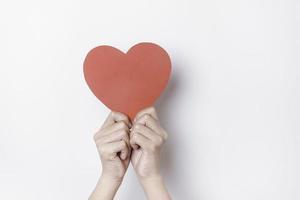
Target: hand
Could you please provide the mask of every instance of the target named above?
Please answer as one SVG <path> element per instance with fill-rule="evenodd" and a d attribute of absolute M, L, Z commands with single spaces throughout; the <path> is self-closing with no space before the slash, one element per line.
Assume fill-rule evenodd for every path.
<path fill-rule="evenodd" d="M 129 164 L 130 156 L 129 131 L 130 126 L 130 122 L 127 116 L 123 114 L 115 112 L 111 112 L 110 114 L 99 131 L 95 134 L 94 139 L 97 146 L 101 161 L 102 165 L 102 176 L 106 178 L 110 178 L 116 180 L 121 180 L 125 174 Z"/>
<path fill-rule="evenodd" d="M 160 126 L 155 109 L 152 107 L 147 109 L 143 110 L 136 115 L 130 135 L 131 135 L 130 142 L 133 149 L 131 160 L 133 166 L 135 170 L 139 177 L 143 179 L 152 178 L 160 176 L 159 170 L 160 154 L 161 148 L 163 144 L 167 138 L 167 134 L 165 130 Z"/>
<path fill-rule="evenodd" d="M 131 125 L 129 120 L 127 116 L 123 114 L 115 112 L 112 112 L 108 117 L 99 131 L 95 134 L 94 138 L 100 157 L 102 165 L 102 174 L 96 188 L 92 194 L 90 198 L 91 200 L 102 199 L 104 200 L 109 199 L 113 199 L 115 194 L 119 187 L 122 181 L 129 164 L 130 160 L 131 147 L 129 141 L 129 129 Z"/>
<path fill-rule="evenodd" d="M 167 134 L 165 130 L 160 126 L 157 115 L 155 109 L 152 107 L 144 110 L 140 112 L 136 115 L 130 135 L 130 143 L 133 148 L 131 158 L 131 162 L 146 193 L 149 199 L 171 199 L 166 189 L 164 184 L 159 170 L 160 158 L 160 153 L 162 146 L 167 138 Z"/>

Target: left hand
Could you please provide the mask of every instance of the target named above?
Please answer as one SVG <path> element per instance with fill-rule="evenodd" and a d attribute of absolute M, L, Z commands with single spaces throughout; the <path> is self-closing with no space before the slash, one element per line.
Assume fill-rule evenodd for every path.
<path fill-rule="evenodd" d="M 130 150 L 131 152 L 129 141 L 129 134 L 130 122 L 127 116 L 121 113 L 115 112 L 111 112 L 104 123 L 101 129 L 95 134 L 94 138 L 97 145 L 102 165 L 102 177 L 111 180 L 122 181 L 123 177 L 124 176 L 130 161 Z"/>

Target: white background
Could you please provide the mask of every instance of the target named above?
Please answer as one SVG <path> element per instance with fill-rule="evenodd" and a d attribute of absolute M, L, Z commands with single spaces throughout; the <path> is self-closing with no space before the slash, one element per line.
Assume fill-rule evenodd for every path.
<path fill-rule="evenodd" d="M 109 112 L 90 92 L 83 78 L 82 64 L 86 54 L 93 47 L 104 44 L 112 45 L 124 51 L 139 42 L 147 41 L 159 44 L 169 52 L 173 65 L 172 79 L 166 91 L 156 104 L 162 123 L 170 134 L 162 155 L 162 172 L 173 199 L 207 200 L 300 200 L 300 79 L 300 3 L 296 0 L 212 0 L 200 1 L 184 0 L 86 1 L 65 0 L 39 1 L 28 0 L 23 1 L 1 1 L 0 8 L 0 199 L 7 200 L 78 200 L 87 199 L 95 185 L 101 171 L 100 163 L 92 137 L 94 132 L 99 128 Z M 131 166 L 115 199 L 145 199 Z"/>

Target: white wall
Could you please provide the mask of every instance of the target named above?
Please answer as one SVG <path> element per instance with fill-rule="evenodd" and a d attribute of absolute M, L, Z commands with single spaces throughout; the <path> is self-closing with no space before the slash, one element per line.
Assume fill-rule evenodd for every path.
<path fill-rule="evenodd" d="M 82 63 L 87 52 L 96 45 L 109 44 L 125 51 L 135 43 L 146 41 L 158 43 L 169 52 L 173 63 L 172 79 L 167 90 L 156 104 L 163 124 L 170 136 L 162 156 L 162 170 L 173 199 L 234 200 L 300 200 L 300 149 L 300 68 L 300 3 L 296 0 L 232 0 L 200 1 L 184 0 L 84 1 L 64 0 L 41 1 L 27 0 L 23 1 L 1 1 L 0 10 L 0 198 L 4 200 L 69 200 L 87 199 L 100 174 L 100 163 L 92 137 L 93 133 L 101 124 L 109 112 L 90 92 L 83 78 Z M 145 199 L 131 167 L 116 199 Z"/>

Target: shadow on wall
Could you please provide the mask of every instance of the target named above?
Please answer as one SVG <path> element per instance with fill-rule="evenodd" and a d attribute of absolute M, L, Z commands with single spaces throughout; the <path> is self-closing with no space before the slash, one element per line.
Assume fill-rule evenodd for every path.
<path fill-rule="evenodd" d="M 189 164 L 197 164 L 191 161 L 191 155 L 185 155 L 189 152 L 190 144 L 186 143 L 190 140 L 186 139 L 187 133 L 182 131 L 190 131 L 189 128 L 193 129 L 198 128 L 193 123 L 182 125 L 190 120 L 181 119 L 186 116 L 179 116 L 178 113 L 183 113 L 186 109 L 186 104 L 189 100 L 187 91 L 195 89 L 189 80 L 191 75 L 185 70 L 190 64 L 179 58 L 179 60 L 173 60 L 173 68 L 170 81 L 166 89 L 155 105 L 159 117 L 163 128 L 165 128 L 169 135 L 168 139 L 163 149 L 161 156 L 161 170 L 167 185 L 169 191 L 174 199 L 198 199 L 195 195 L 198 191 L 193 191 L 191 184 L 195 184 L 191 182 L 195 177 L 189 171 L 189 166 L 185 169 L 182 168 L 186 159 L 189 159 Z M 196 92 L 202 94 L 198 86 Z M 191 70 L 193 66 L 189 66 Z M 196 76 L 200 78 L 202 75 Z"/>
<path fill-rule="evenodd" d="M 170 115 L 175 114 L 174 109 L 172 102 L 176 97 L 177 93 L 177 85 L 179 84 L 179 80 L 176 73 L 172 71 L 172 76 L 168 85 L 166 89 L 155 105 L 162 127 L 165 128 L 169 135 L 168 140 L 165 145 L 163 149 L 161 160 L 162 161 L 161 165 L 161 169 L 166 179 L 170 176 L 173 177 L 176 175 L 172 173 L 172 169 L 175 165 L 173 157 L 174 156 L 172 152 L 172 144 L 177 143 L 176 140 L 176 127 L 172 126 L 169 125 L 171 125 L 169 121 L 170 119 Z"/>
<path fill-rule="evenodd" d="M 184 173 L 180 173 L 183 171 L 180 166 L 177 162 L 181 159 L 176 158 L 176 147 L 182 146 L 180 142 L 180 133 L 177 126 L 180 122 L 180 118 L 176 117 L 178 106 L 182 106 L 179 101 L 180 100 L 179 95 L 181 94 L 180 90 L 182 82 L 182 77 L 179 72 L 180 68 L 178 62 L 174 62 L 170 81 L 166 89 L 155 105 L 159 117 L 163 128 L 165 128 L 169 135 L 168 139 L 162 151 L 161 158 L 161 167 L 162 173 L 167 184 L 169 191 L 174 197 L 179 198 L 185 194 L 189 194 L 189 188 L 182 184 L 183 180 L 185 180 Z M 180 187 L 180 192 L 176 189 Z M 178 120 L 177 122 L 173 120 Z"/>

